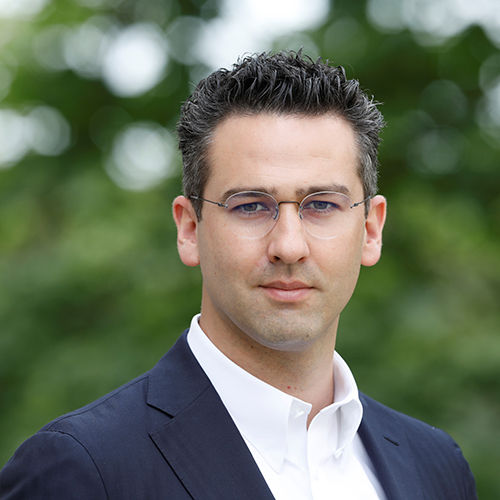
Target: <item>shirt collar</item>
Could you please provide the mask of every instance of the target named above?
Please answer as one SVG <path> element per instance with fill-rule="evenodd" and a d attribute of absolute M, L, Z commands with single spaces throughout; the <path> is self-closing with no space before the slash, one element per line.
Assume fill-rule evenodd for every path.
<path fill-rule="evenodd" d="M 198 322 L 200 315 L 196 315 L 192 320 L 187 339 L 191 350 L 210 380 L 243 437 L 246 441 L 251 443 L 274 470 L 279 471 L 285 459 L 294 460 L 295 447 L 293 434 L 297 432 L 297 419 L 304 421 L 300 430 L 305 433 L 305 423 L 311 408 L 310 404 L 283 392 L 250 374 L 229 359 L 213 344 L 200 327 Z M 357 387 L 352 374 L 344 360 L 335 352 L 333 361 L 335 386 L 334 403 L 322 409 L 311 422 L 310 429 L 314 425 L 319 426 L 328 445 L 323 447 L 325 456 L 317 459 L 325 459 L 332 455 L 338 457 L 346 446 L 352 442 L 362 419 L 362 406 L 359 400 Z"/>

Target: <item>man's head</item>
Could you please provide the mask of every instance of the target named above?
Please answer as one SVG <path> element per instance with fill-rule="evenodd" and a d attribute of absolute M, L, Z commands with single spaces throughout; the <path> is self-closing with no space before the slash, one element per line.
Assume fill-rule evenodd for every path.
<path fill-rule="evenodd" d="M 332 67 L 320 60 L 314 62 L 300 53 L 282 52 L 274 55 L 264 54 L 244 58 L 230 70 L 220 69 L 200 82 L 191 96 L 183 105 L 178 126 L 179 146 L 182 153 L 184 169 L 183 177 L 184 193 L 186 197 L 203 196 L 209 173 L 207 154 L 216 126 L 229 116 L 238 115 L 253 115 L 261 113 L 287 115 L 315 116 L 329 114 L 341 117 L 352 126 L 356 139 L 359 159 L 358 170 L 362 182 L 365 197 L 376 195 L 377 188 L 377 152 L 379 141 L 379 133 L 384 123 L 376 104 L 360 88 L 357 80 L 348 80 L 342 67 Z M 197 216 L 201 218 L 201 201 L 192 200 Z"/>
<path fill-rule="evenodd" d="M 181 260 L 188 266 L 200 266 L 203 279 L 200 325 L 215 344 L 234 361 L 240 364 L 270 352 L 317 352 L 327 357 L 333 348 L 339 316 L 353 293 L 361 265 L 371 266 L 379 260 L 386 207 L 385 197 L 374 195 L 368 207 L 365 198 L 376 193 L 376 149 L 382 118 L 375 106 L 360 90 L 357 82 L 346 80 L 342 70 L 305 60 L 299 55 L 280 54 L 246 59 L 231 72 L 220 71 L 203 81 L 184 107 L 179 128 L 185 171 L 185 195 L 174 199 L 173 212 L 178 230 L 177 244 Z M 204 204 L 202 217 L 197 201 Z"/>

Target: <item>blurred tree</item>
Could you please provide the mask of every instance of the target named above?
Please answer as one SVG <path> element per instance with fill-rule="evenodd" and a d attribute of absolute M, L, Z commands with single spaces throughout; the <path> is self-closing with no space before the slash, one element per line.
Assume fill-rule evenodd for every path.
<path fill-rule="evenodd" d="M 180 165 L 173 132 L 180 105 L 195 82 L 211 68 L 197 40 L 209 28 L 231 23 L 226 3 L 213 1 L 48 0 L 0 2 L 0 82 L 0 392 L 0 463 L 4 462 L 25 438 L 55 416 L 82 405 L 149 368 L 167 350 L 199 308 L 200 277 L 197 270 L 185 268 L 178 260 L 169 203 L 180 190 Z M 481 498 L 500 498 L 496 465 L 500 460 L 497 418 L 500 413 L 500 341 L 498 334 L 500 196 L 498 168 L 500 141 L 500 36 L 484 20 L 469 26 L 455 8 L 447 24 L 423 23 L 430 2 L 375 0 L 360 2 L 337 0 L 310 30 L 282 30 L 274 36 L 261 37 L 262 48 L 303 48 L 341 65 L 380 101 L 388 124 L 381 149 L 381 190 L 390 200 L 383 261 L 374 268 L 363 270 L 355 297 L 342 317 L 339 349 L 354 369 L 360 388 L 396 408 L 446 429 L 462 446 L 476 477 Z M 458 26 L 453 33 L 438 31 L 449 25 Z M 214 47 L 228 48 L 216 38 Z"/>

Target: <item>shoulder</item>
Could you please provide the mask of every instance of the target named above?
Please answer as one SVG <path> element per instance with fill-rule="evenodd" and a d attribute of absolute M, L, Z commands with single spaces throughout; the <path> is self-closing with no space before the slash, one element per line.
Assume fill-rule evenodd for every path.
<path fill-rule="evenodd" d="M 187 364 L 192 363 L 184 333 L 153 368 L 96 400 L 80 408 L 58 417 L 43 427 L 39 432 L 49 433 L 53 432 L 71 435 L 91 448 L 96 444 L 97 452 L 108 446 L 110 453 L 125 441 L 130 442 L 134 437 L 147 435 L 150 430 L 165 423 L 165 415 L 169 413 L 167 409 L 179 400 L 179 395 L 195 377 L 191 365 L 182 372 L 179 367 L 184 359 L 188 359 Z M 163 403 L 158 405 L 158 399 Z"/>
<path fill-rule="evenodd" d="M 112 460 L 122 449 L 119 442 L 126 439 L 130 443 L 130 436 L 144 435 L 140 428 L 145 409 L 145 394 L 148 376 L 145 374 L 88 405 L 60 417 L 49 423 L 22 444 L 0 473 L 0 495 L 1 499 L 20 498 L 40 499 L 51 498 L 93 498 L 97 499 L 108 497 L 103 479 L 103 462 Z"/>
<path fill-rule="evenodd" d="M 381 431 L 394 437 L 403 436 L 411 442 L 415 441 L 425 445 L 441 446 L 447 448 L 454 449 L 459 447 L 454 440 L 444 431 L 427 423 L 391 408 L 375 400 L 364 394 L 360 393 L 360 400 L 363 406 L 365 420 L 371 425 L 377 426 Z"/>
<path fill-rule="evenodd" d="M 102 439 L 103 435 L 113 435 L 119 428 L 127 428 L 131 425 L 138 425 L 141 421 L 139 417 L 144 413 L 147 394 L 149 371 L 139 377 L 118 388 L 87 405 L 63 415 L 45 425 L 39 432 L 59 432 L 79 436 L 86 436 L 87 441 L 93 437 Z"/>
<path fill-rule="evenodd" d="M 139 498 L 138 491 L 142 492 L 142 497 L 150 499 L 160 498 L 158 491 L 176 491 L 179 481 L 170 469 L 165 469 L 165 462 L 154 441 L 153 434 L 169 424 L 174 414 L 180 411 L 211 385 L 190 353 L 184 334 L 151 370 L 89 404 L 59 417 L 46 425 L 22 444 L 0 472 L 0 496 L 2 500 L 24 498 L 36 499 L 59 498 L 71 499 L 75 498 Z"/>
<path fill-rule="evenodd" d="M 359 394 L 364 410 L 363 419 L 359 432 L 368 452 L 375 453 L 385 448 L 381 447 L 380 442 L 390 443 L 399 450 L 396 456 L 404 459 L 406 463 L 411 463 L 415 473 L 421 478 L 421 483 L 427 488 L 436 490 L 447 499 L 452 491 L 456 498 L 464 498 L 471 499 L 476 498 L 475 489 L 475 483 L 471 470 L 458 445 L 448 433 L 436 427 L 388 407 L 364 394 Z"/>
<path fill-rule="evenodd" d="M 100 499 L 107 498 L 106 490 L 99 471 L 93 459 L 84 445 L 71 435 L 56 431 L 40 431 L 22 444 L 0 473 L 0 497 L 5 500 L 22 498 L 39 499 L 57 498 L 78 499 L 89 498 Z"/>
<path fill-rule="evenodd" d="M 438 439 L 444 439 L 448 442 L 449 437 L 446 433 L 439 429 L 420 420 L 398 411 L 385 405 L 374 399 L 360 392 L 360 400 L 363 406 L 365 416 L 371 420 L 375 420 L 381 423 L 390 423 L 398 429 L 404 429 L 406 433 L 415 434 L 419 436 L 426 435 L 434 436 Z"/>

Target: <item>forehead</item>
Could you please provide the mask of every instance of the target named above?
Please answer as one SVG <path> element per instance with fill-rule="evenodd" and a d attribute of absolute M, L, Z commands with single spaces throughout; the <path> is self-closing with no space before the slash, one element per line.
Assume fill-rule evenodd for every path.
<path fill-rule="evenodd" d="M 310 186 L 328 186 L 332 185 L 345 186 L 350 192 L 362 189 L 358 173 L 358 154 L 354 131 L 351 125 L 341 118 L 330 114 L 315 116 L 264 114 L 254 115 L 234 115 L 227 118 L 216 127 L 208 151 L 209 176 L 205 192 L 219 196 L 228 191 L 254 189 L 265 190 L 276 194 L 289 195 L 310 190 Z"/>

